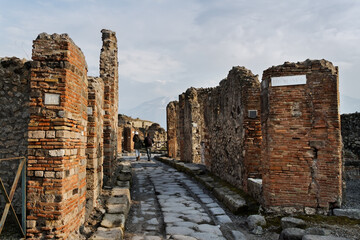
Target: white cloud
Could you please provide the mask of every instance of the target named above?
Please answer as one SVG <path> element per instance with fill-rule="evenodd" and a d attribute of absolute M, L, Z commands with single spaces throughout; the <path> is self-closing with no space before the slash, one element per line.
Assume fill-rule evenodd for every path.
<path fill-rule="evenodd" d="M 148 83 L 155 82 L 161 84 L 172 81 L 170 77 L 182 71 L 182 67 L 180 63 L 171 57 L 157 52 L 134 50 L 122 51 L 120 49 L 119 54 L 120 78 L 142 83 Z"/>

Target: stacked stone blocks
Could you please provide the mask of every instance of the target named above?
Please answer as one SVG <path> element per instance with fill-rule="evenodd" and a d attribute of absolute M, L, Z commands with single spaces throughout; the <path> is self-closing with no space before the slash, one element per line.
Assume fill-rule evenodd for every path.
<path fill-rule="evenodd" d="M 104 84 L 101 78 L 88 77 L 89 86 L 88 89 L 88 107 L 87 111 L 88 117 L 88 134 L 86 151 L 87 159 L 87 186 L 86 199 L 88 199 L 87 203 L 90 210 L 91 209 L 97 206 L 97 198 L 100 194 L 103 183 L 103 124 L 104 118 L 103 114 L 104 96 Z"/>
<path fill-rule="evenodd" d="M 104 82 L 104 109 L 105 113 L 104 118 L 104 173 L 107 181 L 111 182 L 113 178 L 115 167 L 115 162 L 117 157 L 118 115 L 118 72 L 117 41 L 115 32 L 103 29 L 102 34 L 103 45 L 101 50 L 100 59 L 100 76 Z"/>
<path fill-rule="evenodd" d="M 30 74 L 30 62 L 13 57 L 11 58 L 0 58 L 0 142 L 0 159 L 18 157 L 27 155 L 28 142 L 27 141 L 29 117 L 29 92 L 30 86 L 29 82 Z M 6 189 L 9 193 L 19 164 L 19 160 L 0 161 L 0 175 Z M 19 215 L 21 212 L 21 184 L 18 184 L 12 203 L 15 208 L 15 210 Z M 0 209 L 4 209 L 5 203 L 5 199 L 1 197 L 0 200 Z"/>

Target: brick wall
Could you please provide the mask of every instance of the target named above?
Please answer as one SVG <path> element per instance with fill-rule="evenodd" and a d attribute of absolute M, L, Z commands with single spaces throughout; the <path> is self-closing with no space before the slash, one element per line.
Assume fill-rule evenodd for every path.
<path fill-rule="evenodd" d="M 103 29 L 102 31 L 102 38 L 103 44 L 100 56 L 100 76 L 104 82 L 104 108 L 105 112 L 104 119 L 104 175 L 104 182 L 111 181 L 114 174 L 116 157 L 117 157 L 117 142 L 118 120 L 118 72 L 117 41 L 115 32 Z"/>
<path fill-rule="evenodd" d="M 88 77 L 88 118 L 87 131 L 88 135 L 87 140 L 87 147 L 86 152 L 87 158 L 86 173 L 86 180 L 87 188 L 86 197 L 87 201 L 86 216 L 92 211 L 93 207 L 97 207 L 97 199 L 101 191 L 103 183 L 103 124 L 104 118 L 103 114 L 104 96 L 104 84 L 101 78 Z"/>
<path fill-rule="evenodd" d="M 290 210 L 295 211 L 321 211 L 340 205 L 342 193 L 341 150 L 340 121 L 338 103 L 338 69 L 329 62 L 324 60 L 307 61 L 298 63 L 287 63 L 283 65 L 270 68 L 264 71 L 262 85 L 262 110 L 263 150 L 262 154 L 264 170 L 263 177 L 263 194 L 265 207 L 270 211 Z M 290 76 L 297 75 L 300 81 L 273 77 Z"/>
<path fill-rule="evenodd" d="M 260 83 L 257 77 L 244 67 L 233 67 L 226 79 L 220 82 L 219 86 L 214 89 L 210 92 L 205 110 L 206 140 L 206 160 L 209 170 L 221 178 L 240 188 L 247 190 L 247 181 L 248 177 L 257 178 L 261 177 L 261 138 L 260 111 Z M 255 110 L 256 114 L 252 117 L 249 117 L 249 110 Z"/>
<path fill-rule="evenodd" d="M 177 117 L 178 111 L 178 101 L 173 101 L 168 104 L 166 108 L 167 120 L 167 142 L 168 156 L 172 158 L 179 158 L 180 156 L 178 145 L 177 137 L 177 133 L 178 115 Z"/>
<path fill-rule="evenodd" d="M 28 158 L 27 207 L 27 238 L 31 239 L 46 238 L 65 238 L 79 227 L 84 220 L 86 184 L 86 160 L 85 149 L 87 140 L 86 136 L 87 116 L 87 66 L 83 55 L 81 51 L 66 34 L 59 35 L 55 34 L 51 35 L 41 33 L 33 43 L 33 48 L 31 76 L 30 85 L 31 89 L 30 98 L 30 122 L 28 128 Z"/>
<path fill-rule="evenodd" d="M 0 127 L 0 158 L 6 158 L 23 156 L 27 157 L 27 149 L 28 145 L 27 138 L 28 133 L 27 128 L 29 121 L 29 106 L 28 102 L 30 89 L 29 79 L 30 75 L 30 62 L 13 57 L 14 58 L 0 58 Z M 0 161 L 0 176 L 8 193 L 9 193 L 19 164 L 19 160 L 13 160 L 9 161 Z M 17 213 L 21 213 L 21 183 L 19 182 L 13 200 L 13 204 Z M 0 199 L 0 209 L 4 209 L 5 201 L 2 196 Z"/>

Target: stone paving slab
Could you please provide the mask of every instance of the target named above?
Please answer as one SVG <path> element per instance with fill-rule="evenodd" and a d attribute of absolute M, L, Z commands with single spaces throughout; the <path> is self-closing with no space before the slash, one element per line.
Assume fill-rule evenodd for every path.
<path fill-rule="evenodd" d="M 112 214 L 106 213 L 100 225 L 103 227 L 107 228 L 111 228 L 120 227 L 123 229 L 124 229 L 125 220 L 125 215 L 123 214 Z"/>
<path fill-rule="evenodd" d="M 355 219 L 360 219 L 360 209 L 334 209 L 333 212 L 335 216 L 343 216 Z"/>
<path fill-rule="evenodd" d="M 99 227 L 96 232 L 90 239 L 91 240 L 107 240 L 122 239 L 123 235 L 123 232 L 121 228 L 107 228 Z"/>

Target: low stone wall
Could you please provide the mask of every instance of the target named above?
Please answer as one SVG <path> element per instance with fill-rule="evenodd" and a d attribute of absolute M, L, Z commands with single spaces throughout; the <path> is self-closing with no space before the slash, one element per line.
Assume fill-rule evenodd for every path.
<path fill-rule="evenodd" d="M 28 131 L 27 129 L 29 121 L 29 101 L 28 103 L 30 88 L 29 82 L 30 70 L 30 62 L 13 57 L 14 58 L 0 58 L 0 142 L 0 159 L 5 158 L 9 158 L 22 156 L 27 157 L 27 150 L 28 144 L 27 139 Z M 9 193 L 20 161 L 18 160 L 12 160 L 10 161 L 0 161 L 0 176 L 8 193 Z M 14 196 L 13 204 L 17 213 L 21 213 L 21 181 L 19 181 L 17 189 Z M 0 209 L 4 209 L 5 202 L 3 196 L 0 199 Z"/>

